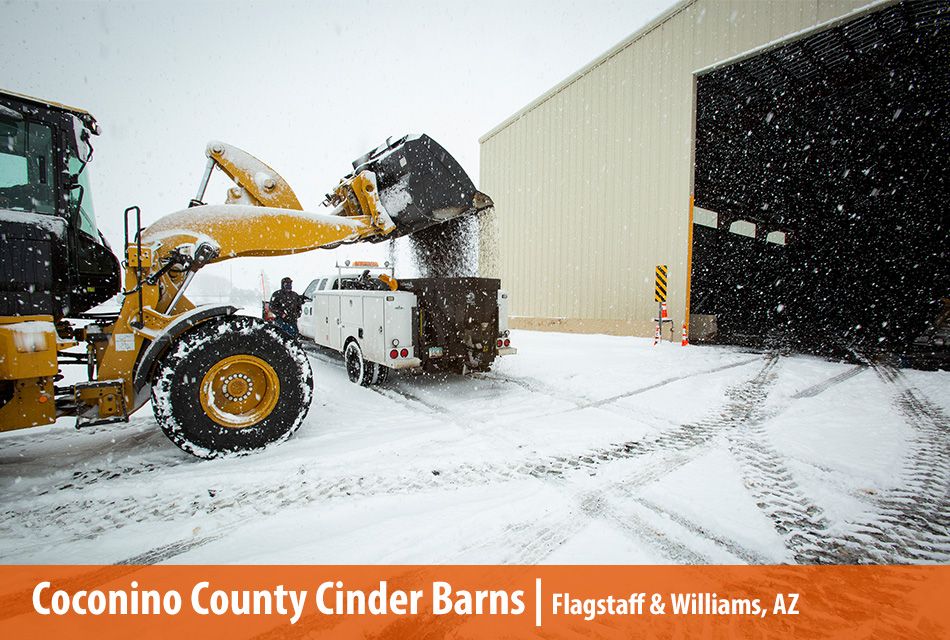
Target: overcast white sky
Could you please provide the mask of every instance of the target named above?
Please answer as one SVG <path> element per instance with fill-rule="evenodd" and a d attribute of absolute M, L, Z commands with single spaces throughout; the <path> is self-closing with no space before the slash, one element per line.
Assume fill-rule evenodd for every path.
<path fill-rule="evenodd" d="M 209 139 L 221 139 L 248 150 L 275 168 L 293 185 L 305 208 L 314 209 L 350 168 L 350 161 L 391 136 L 426 132 L 451 151 L 478 184 L 478 137 L 673 4 L 675 0 L 614 0 L 560 1 L 529 0 L 286 2 L 197 1 L 111 2 L 90 0 L 67 2 L 0 0 L 2 87 L 85 108 L 96 116 L 102 127 L 91 172 L 95 206 L 100 226 L 115 248 L 122 242 L 121 213 L 129 204 L 141 205 L 146 223 L 185 206 L 193 195 L 205 163 L 204 148 Z M 274 283 L 285 273 L 293 274 L 299 291 L 312 274 L 339 259 L 378 255 L 382 247 L 351 247 L 287 258 L 238 260 L 211 267 L 210 272 L 233 277 L 235 285 L 253 289 L 263 268 Z M 208 192 L 207 201 L 224 201 L 224 182 Z"/>

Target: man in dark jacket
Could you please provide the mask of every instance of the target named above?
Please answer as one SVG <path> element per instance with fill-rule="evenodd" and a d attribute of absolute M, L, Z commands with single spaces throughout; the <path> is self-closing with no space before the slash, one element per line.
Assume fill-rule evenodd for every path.
<path fill-rule="evenodd" d="M 284 277 L 281 281 L 281 288 L 273 293 L 268 307 L 275 316 L 274 324 L 294 338 L 298 336 L 297 322 L 301 314 L 301 310 L 305 297 L 294 292 L 292 288 L 292 278 Z"/>

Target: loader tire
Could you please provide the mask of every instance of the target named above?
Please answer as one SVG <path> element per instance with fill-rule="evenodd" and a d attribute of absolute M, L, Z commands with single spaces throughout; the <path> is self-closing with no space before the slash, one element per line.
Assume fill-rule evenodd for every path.
<path fill-rule="evenodd" d="M 155 417 L 166 436 L 181 449 L 197 457 L 208 458 L 247 454 L 289 438 L 301 425 L 308 411 L 312 395 L 313 378 L 308 359 L 297 342 L 272 325 L 252 317 L 230 316 L 205 322 L 186 332 L 173 343 L 157 368 L 152 389 L 152 404 Z"/>

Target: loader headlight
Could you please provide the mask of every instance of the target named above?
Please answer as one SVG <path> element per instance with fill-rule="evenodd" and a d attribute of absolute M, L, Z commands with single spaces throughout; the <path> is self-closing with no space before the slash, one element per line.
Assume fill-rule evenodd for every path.
<path fill-rule="evenodd" d="M 399 343 L 399 340 L 397 339 L 393 339 L 391 343 L 393 347 L 398 347 Z"/>

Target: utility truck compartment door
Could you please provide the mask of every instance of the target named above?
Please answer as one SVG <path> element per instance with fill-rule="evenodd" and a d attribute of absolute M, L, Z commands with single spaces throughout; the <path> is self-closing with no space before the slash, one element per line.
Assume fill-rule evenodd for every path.
<path fill-rule="evenodd" d="M 344 295 L 341 300 L 341 307 L 340 316 L 343 326 L 350 328 L 361 328 L 363 325 L 363 310 L 361 297 L 356 295 Z"/>
<path fill-rule="evenodd" d="M 365 358 L 375 362 L 385 362 L 384 327 L 384 301 L 381 295 L 373 295 L 362 298 L 363 306 L 363 337 L 361 344 Z"/>
<path fill-rule="evenodd" d="M 330 342 L 329 304 L 329 296 L 318 293 L 316 293 L 312 304 L 313 308 L 314 338 L 315 342 L 325 346 L 329 346 Z"/>
<path fill-rule="evenodd" d="M 328 339 L 327 346 L 337 350 L 342 350 L 341 325 L 341 296 L 337 293 L 330 293 L 327 297 L 327 323 Z"/>

